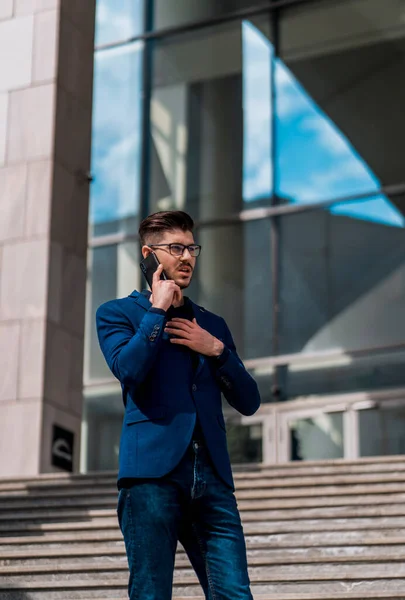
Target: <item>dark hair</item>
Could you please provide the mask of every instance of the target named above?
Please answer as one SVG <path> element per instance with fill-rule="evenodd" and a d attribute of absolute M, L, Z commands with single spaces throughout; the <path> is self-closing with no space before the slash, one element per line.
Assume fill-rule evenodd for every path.
<path fill-rule="evenodd" d="M 153 242 L 158 243 L 162 234 L 165 232 L 175 230 L 180 230 L 184 232 L 188 231 L 192 232 L 194 227 L 194 221 L 188 214 L 182 211 L 160 211 L 149 216 L 141 222 L 139 229 L 140 242 L 142 246 L 148 243 Z"/>

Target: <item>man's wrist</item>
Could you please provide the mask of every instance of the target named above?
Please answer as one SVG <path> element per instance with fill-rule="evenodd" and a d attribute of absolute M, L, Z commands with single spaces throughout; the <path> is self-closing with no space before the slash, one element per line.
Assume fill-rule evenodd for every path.
<path fill-rule="evenodd" d="M 217 358 L 221 356 L 224 350 L 225 346 L 223 342 L 217 339 L 215 339 L 214 343 L 214 347 L 212 356 L 215 358 Z"/>
<path fill-rule="evenodd" d="M 160 304 L 152 304 L 151 308 L 152 308 L 164 311 L 165 312 L 167 312 L 167 308 L 163 306 Z"/>

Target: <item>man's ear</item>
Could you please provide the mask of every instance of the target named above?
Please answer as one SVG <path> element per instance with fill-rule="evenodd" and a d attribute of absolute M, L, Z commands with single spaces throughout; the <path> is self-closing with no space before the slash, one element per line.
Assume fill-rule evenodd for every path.
<path fill-rule="evenodd" d="M 141 250 L 143 258 L 146 258 L 152 251 L 150 247 L 146 245 L 144 245 Z"/>

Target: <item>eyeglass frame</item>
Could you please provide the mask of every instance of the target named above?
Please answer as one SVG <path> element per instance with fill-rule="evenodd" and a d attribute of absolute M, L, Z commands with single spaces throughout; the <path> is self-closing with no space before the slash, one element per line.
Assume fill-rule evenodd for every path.
<path fill-rule="evenodd" d="M 178 257 L 183 256 L 186 249 L 189 251 L 190 256 L 194 257 L 192 258 L 197 258 L 200 254 L 202 249 L 201 245 L 195 244 L 186 245 L 178 243 L 171 243 L 169 244 L 155 244 L 148 246 L 152 249 L 155 247 L 169 247 L 169 252 L 172 256 L 176 256 Z M 171 248 L 173 246 L 182 246 L 183 250 L 181 254 L 177 255 L 172 253 Z M 198 254 L 193 256 L 190 251 L 189 248 L 191 247 L 198 248 Z"/>

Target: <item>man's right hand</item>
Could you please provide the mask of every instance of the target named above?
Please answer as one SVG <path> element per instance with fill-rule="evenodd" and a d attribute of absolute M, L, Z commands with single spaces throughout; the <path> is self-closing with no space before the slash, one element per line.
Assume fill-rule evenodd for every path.
<path fill-rule="evenodd" d="M 163 270 L 163 266 L 161 263 L 153 275 L 152 290 L 152 306 L 167 311 L 171 305 L 181 303 L 181 288 L 172 280 L 165 280 L 159 279 Z"/>

